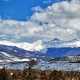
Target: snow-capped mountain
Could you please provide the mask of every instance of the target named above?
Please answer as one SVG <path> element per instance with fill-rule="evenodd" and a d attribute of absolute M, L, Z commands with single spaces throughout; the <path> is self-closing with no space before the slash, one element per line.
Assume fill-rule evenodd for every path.
<path fill-rule="evenodd" d="M 32 51 L 39 51 L 43 49 L 44 48 L 44 44 L 43 46 L 41 40 L 39 40 L 35 42 L 31 43 L 23 42 L 17 42 L 2 40 L 4 41 L 0 41 L 0 45 L 15 46 L 19 48 L 21 48 L 25 50 Z"/>
<path fill-rule="evenodd" d="M 43 43 L 46 45 L 47 49 L 46 51 L 48 52 L 46 52 L 48 56 L 55 57 L 59 57 L 72 55 L 72 56 L 76 55 L 80 55 L 80 40 L 75 39 L 68 41 L 64 41 L 56 38 L 56 39 L 46 42 Z"/>
<path fill-rule="evenodd" d="M 2 68 L 5 64 L 7 68 L 21 69 L 23 69 L 25 65 L 28 65 L 28 61 L 29 62 L 33 60 L 35 60 L 37 63 L 40 59 L 43 60 L 44 60 L 46 56 L 46 54 L 44 54 L 38 51 L 31 51 L 25 50 L 21 48 L 19 48 L 15 46 L 4 45 L 0 45 L 0 68 Z M 21 66 L 23 67 L 18 67 Z"/>
<path fill-rule="evenodd" d="M 8 68 L 21 69 L 23 69 L 25 67 L 26 63 L 23 63 L 29 61 L 32 59 L 39 60 L 38 64 L 33 67 L 34 68 L 43 70 L 50 69 L 56 69 L 65 70 L 69 70 L 67 69 L 72 70 L 74 68 L 75 71 L 77 69 L 78 71 L 78 63 L 75 67 L 74 64 L 66 63 L 50 63 L 49 64 L 48 59 L 50 60 L 49 56 L 50 58 L 51 56 L 51 58 L 57 55 L 57 54 L 60 55 L 64 56 L 64 55 L 68 56 L 69 55 L 79 55 L 80 53 L 80 48 L 65 47 L 63 48 L 64 47 L 60 47 L 56 48 L 58 47 L 54 48 L 56 47 L 48 48 L 47 47 L 47 52 L 44 54 L 38 51 L 31 51 L 25 50 L 21 48 L 19 48 L 15 46 L 4 45 L 0 45 L 0 67 L 4 65 L 1 64 L 6 64 L 7 69 Z M 61 67 L 64 66 L 64 68 Z M 55 39 L 54 41 L 56 42 Z M 50 52 L 52 53 L 47 53 Z M 59 66 L 60 64 L 60 68 Z M 22 67 L 19 67 L 20 66 Z"/>
<path fill-rule="evenodd" d="M 3 64 L 11 62 L 27 62 L 33 60 L 41 59 L 42 57 L 42 59 L 46 57 L 46 54 L 42 53 L 38 51 L 29 51 L 22 48 L 17 47 L 12 45 L 13 46 L 5 45 L 0 45 L 0 64 Z"/>
<path fill-rule="evenodd" d="M 11 43 L 8 42 L 8 43 L 4 41 L 2 42 L 0 42 L 0 62 L 4 62 L 19 61 L 28 61 L 32 58 L 40 59 L 47 60 L 47 58 L 52 57 L 63 56 L 67 55 L 65 56 L 74 55 L 80 55 L 80 47 L 79 49 L 80 45 L 80 41 L 79 40 L 75 40 L 75 39 L 71 41 L 63 41 L 58 39 L 54 39 L 54 40 L 48 42 L 48 44 L 51 44 L 47 46 L 46 49 L 47 49 L 45 53 L 43 53 L 39 51 L 34 51 L 36 50 L 32 51 L 27 50 L 27 48 L 28 47 L 25 43 L 21 46 L 19 43 L 15 44 L 17 43 L 13 43 L 9 42 Z M 22 46 L 27 46 L 27 47 L 25 48 Z M 47 43 L 44 44 L 47 45 Z"/>
<path fill-rule="evenodd" d="M 18 48 L 14 46 L 13 48 L 13 46 L 1 45 L 0 46 L 0 63 L 3 64 L 9 62 L 18 62 L 25 61 L 29 61 L 32 56 L 33 56 L 32 52 L 29 52 L 22 49 Z"/>
<path fill-rule="evenodd" d="M 46 46 L 49 47 L 54 47 L 58 48 L 65 47 L 70 47 L 75 48 L 73 47 L 77 48 L 80 47 L 80 40 L 72 39 L 74 40 L 69 41 L 65 41 L 57 39 L 56 39 L 46 42 L 45 43 Z M 47 45 L 48 44 L 50 45 Z"/>

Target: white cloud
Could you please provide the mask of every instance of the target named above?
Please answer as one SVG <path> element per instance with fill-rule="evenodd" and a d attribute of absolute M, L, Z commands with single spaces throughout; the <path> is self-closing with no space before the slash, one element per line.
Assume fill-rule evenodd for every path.
<path fill-rule="evenodd" d="M 43 0 L 44 5 L 45 4 L 49 4 L 53 2 L 52 0 Z M 58 1 L 59 1 L 60 0 L 58 0 Z"/>
<path fill-rule="evenodd" d="M 57 3 L 56 3 L 51 6 L 50 6 L 43 11 L 42 12 L 36 13 L 33 15 L 31 19 L 34 21 L 36 21 L 42 23 L 42 25 L 41 25 L 43 28 L 44 29 L 42 33 L 47 37 L 49 36 L 51 40 L 52 37 L 52 39 L 56 38 L 60 38 L 58 39 L 66 41 L 71 40 L 75 39 L 73 38 L 78 38 L 79 35 L 76 33 L 79 32 L 80 27 L 79 29 L 80 23 L 79 24 L 80 20 L 80 6 L 77 2 L 76 4 L 76 1 L 73 1 L 70 3 L 66 1 L 61 2 Z"/>
<path fill-rule="evenodd" d="M 44 10 L 39 6 L 35 7 L 32 7 L 32 11 L 34 11 L 39 12 Z"/>
<path fill-rule="evenodd" d="M 24 42 L 24 39 L 27 40 L 29 39 L 31 42 L 35 42 L 36 41 L 41 40 L 43 43 L 54 39 L 57 38 L 64 41 L 70 41 L 74 39 L 76 39 L 80 40 L 80 3 L 79 5 L 80 1 L 78 0 L 77 1 L 75 0 L 70 1 L 72 2 L 64 1 L 52 4 L 53 5 L 49 6 L 45 9 L 43 9 L 39 7 L 40 10 L 35 12 L 32 16 L 30 20 L 28 21 L 23 22 L 10 20 L 3 20 L 5 21 L 0 20 L 0 34 L 2 35 L 11 36 L 9 35 L 13 36 L 12 35 L 14 36 L 8 39 L 10 40 L 14 40 L 14 41 L 18 40 L 23 39 Z"/>

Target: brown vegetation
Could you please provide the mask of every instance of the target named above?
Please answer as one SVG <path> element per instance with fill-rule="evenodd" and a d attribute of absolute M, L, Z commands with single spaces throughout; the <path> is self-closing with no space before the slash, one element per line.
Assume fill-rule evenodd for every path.
<path fill-rule="evenodd" d="M 31 69 L 30 67 L 27 69 L 22 70 L 24 71 L 20 70 L 13 70 L 2 68 L 4 69 L 0 69 L 0 80 L 80 80 L 80 72 L 68 71 L 59 71 L 53 70 L 55 71 L 50 71 L 46 70 L 46 71 L 37 70 Z"/>

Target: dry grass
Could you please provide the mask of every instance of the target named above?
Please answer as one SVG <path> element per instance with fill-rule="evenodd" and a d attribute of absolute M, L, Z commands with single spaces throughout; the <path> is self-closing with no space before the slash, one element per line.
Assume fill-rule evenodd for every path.
<path fill-rule="evenodd" d="M 23 71 L 19 70 L 12 70 L 3 68 L 3 69 L 0 70 L 0 80 L 80 80 L 80 72 L 66 71 L 55 71 L 57 70 L 51 71 L 47 71 L 35 70 L 28 68 L 30 69 L 24 69 Z"/>

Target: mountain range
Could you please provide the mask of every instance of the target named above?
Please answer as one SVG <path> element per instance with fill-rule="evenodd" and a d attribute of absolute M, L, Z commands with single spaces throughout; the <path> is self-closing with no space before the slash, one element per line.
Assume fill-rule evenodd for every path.
<path fill-rule="evenodd" d="M 53 62 L 57 59 L 59 60 L 57 61 L 65 59 L 65 56 L 79 56 L 80 54 L 80 48 L 78 47 L 73 47 L 75 48 L 71 47 L 57 47 L 59 48 L 55 47 L 47 48 L 47 49 L 46 53 L 44 53 L 37 51 L 31 51 L 25 50 L 21 48 L 19 48 L 15 46 L 1 45 L 0 46 L 0 67 L 2 67 L 5 63 L 8 69 L 9 68 L 22 69 L 26 66 L 24 65 L 29 65 L 26 63 L 32 60 L 36 60 L 38 62 L 37 65 L 34 66 L 34 68 L 43 69 L 48 69 L 46 68 L 53 69 L 54 68 L 53 64 L 57 65 L 56 66 L 56 69 L 58 64 L 59 63 L 54 64 L 56 63 L 51 63 L 49 62 Z M 72 70 L 73 65 L 71 64 L 72 65 L 71 70 Z M 68 65 L 67 65 L 69 68 L 69 65 L 67 62 Z M 23 67 L 18 67 L 21 66 Z"/>

